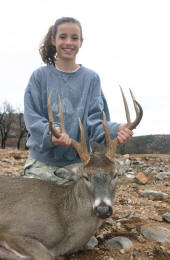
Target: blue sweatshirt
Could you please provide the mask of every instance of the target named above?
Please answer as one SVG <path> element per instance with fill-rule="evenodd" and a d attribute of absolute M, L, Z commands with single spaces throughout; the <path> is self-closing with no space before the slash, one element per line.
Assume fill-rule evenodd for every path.
<path fill-rule="evenodd" d="M 57 99 L 59 94 L 61 100 L 66 132 L 72 138 L 80 142 L 80 131 L 78 121 L 79 116 L 80 118 L 85 132 L 88 149 L 89 149 L 89 141 L 95 141 L 99 143 L 105 143 L 105 136 L 102 123 L 103 111 L 105 111 L 110 130 L 111 136 L 112 138 L 116 137 L 119 124 L 110 122 L 110 117 L 107 103 L 101 88 L 99 76 L 93 71 L 82 66 L 75 72 L 63 72 L 56 69 L 54 65 L 50 65 L 41 67 L 33 72 L 25 91 L 24 102 L 24 116 L 25 122 L 29 135 L 27 142 L 31 156 L 40 161 L 52 166 L 63 166 L 79 162 L 81 161 L 77 153 L 73 147 L 59 146 L 52 143 L 49 133 L 49 125 L 47 101 L 49 93 L 52 90 L 52 96 L 51 100 L 54 122 L 59 125 L 59 121 L 56 116 L 58 113 Z"/>

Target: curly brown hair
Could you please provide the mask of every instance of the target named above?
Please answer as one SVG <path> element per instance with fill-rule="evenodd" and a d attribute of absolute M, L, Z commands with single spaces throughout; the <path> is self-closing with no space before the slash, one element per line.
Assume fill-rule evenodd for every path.
<path fill-rule="evenodd" d="M 44 63 L 48 65 L 53 64 L 55 64 L 57 56 L 56 49 L 56 47 L 52 44 L 51 40 L 56 37 L 57 32 L 58 28 L 58 26 L 64 23 L 69 23 L 69 22 L 78 24 L 80 28 L 81 39 L 83 42 L 82 29 L 81 25 L 79 21 L 71 17 L 63 17 L 61 18 L 56 20 L 55 24 L 50 27 L 47 34 L 46 35 L 40 45 L 39 52 L 42 59 Z"/>

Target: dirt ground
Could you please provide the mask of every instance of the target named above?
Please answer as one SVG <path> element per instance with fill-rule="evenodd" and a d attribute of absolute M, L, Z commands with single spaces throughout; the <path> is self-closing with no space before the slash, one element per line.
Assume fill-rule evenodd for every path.
<path fill-rule="evenodd" d="M 148 179 L 147 183 L 143 185 L 135 183 L 132 179 L 124 175 L 119 177 L 117 192 L 115 200 L 115 204 L 113 208 L 114 212 L 113 216 L 108 221 L 107 219 L 98 231 L 96 235 L 99 243 L 93 250 L 83 252 L 79 252 L 70 256 L 68 260 L 133 260 L 145 260 L 149 259 L 160 260 L 170 260 L 170 242 L 163 242 L 163 243 L 150 240 L 146 238 L 141 234 L 140 229 L 141 226 L 146 224 L 162 226 L 170 231 L 170 224 L 162 219 L 162 215 L 168 211 L 170 214 L 170 177 L 160 180 L 156 179 L 153 173 L 145 171 L 145 175 Z M 24 164 L 27 157 L 28 151 L 21 151 L 9 149 L 4 150 L 0 149 L 0 174 L 15 175 L 19 175 L 22 173 Z M 138 162 L 139 161 L 151 168 L 158 164 L 160 172 L 160 164 L 162 168 L 166 165 L 167 171 L 170 170 L 170 155 L 163 155 L 153 154 L 151 155 L 129 155 L 129 159 L 134 162 Z M 103 241 L 117 236 L 123 236 L 129 238 L 133 245 L 130 249 L 112 249 L 105 246 Z M 169 195 L 166 199 L 155 200 L 153 197 L 147 198 L 141 196 L 138 191 L 144 189 L 164 192 Z M 141 168 L 139 168 L 137 163 L 134 163 L 133 170 L 135 175 L 141 172 Z"/>

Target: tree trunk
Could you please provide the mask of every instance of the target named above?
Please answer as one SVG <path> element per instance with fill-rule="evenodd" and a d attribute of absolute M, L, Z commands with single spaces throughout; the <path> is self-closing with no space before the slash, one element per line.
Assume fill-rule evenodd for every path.
<path fill-rule="evenodd" d="M 6 148 L 6 141 L 3 137 L 1 143 L 1 148 L 4 149 Z"/>
<path fill-rule="evenodd" d="M 20 148 L 21 141 L 24 136 L 24 135 L 27 131 L 25 127 L 20 133 L 19 137 L 18 138 L 17 145 L 17 149 L 21 149 Z"/>

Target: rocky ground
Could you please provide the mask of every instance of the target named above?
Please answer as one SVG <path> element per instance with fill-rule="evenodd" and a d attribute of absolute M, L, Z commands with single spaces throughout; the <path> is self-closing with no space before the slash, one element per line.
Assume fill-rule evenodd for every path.
<path fill-rule="evenodd" d="M 68 260 L 133 260 L 145 260 L 149 259 L 160 260 L 166 260 L 170 259 L 170 155 L 146 154 L 148 155 L 127 155 L 118 157 L 120 164 L 120 171 L 117 191 L 114 208 L 114 213 L 112 217 L 107 219 L 96 235 L 94 241 L 89 244 L 89 250 L 71 255 Z M 0 151 L 0 173 L 10 175 L 20 175 L 23 170 L 23 166 L 27 157 L 27 151 L 21 151 L 6 149 Z"/>

